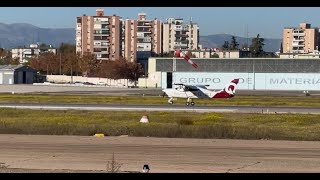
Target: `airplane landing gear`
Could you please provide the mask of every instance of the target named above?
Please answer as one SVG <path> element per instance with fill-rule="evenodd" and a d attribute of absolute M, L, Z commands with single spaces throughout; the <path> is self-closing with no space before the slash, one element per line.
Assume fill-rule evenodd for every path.
<path fill-rule="evenodd" d="M 189 106 L 190 104 L 190 99 L 191 99 L 192 103 L 191 101 L 191 106 L 194 106 L 195 104 L 191 98 L 190 98 L 188 98 L 186 104 L 185 102 L 186 106 Z"/>

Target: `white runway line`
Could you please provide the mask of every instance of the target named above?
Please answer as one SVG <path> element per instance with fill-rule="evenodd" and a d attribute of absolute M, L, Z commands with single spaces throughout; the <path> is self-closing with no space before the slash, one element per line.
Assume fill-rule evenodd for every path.
<path fill-rule="evenodd" d="M 230 109 L 200 109 L 180 108 L 147 108 L 127 107 L 77 107 L 71 106 L 67 107 L 51 106 L 17 106 L 3 105 L 5 106 L 0 106 L 0 107 L 7 108 L 26 109 L 35 109 L 54 110 L 111 110 L 122 111 L 120 110 L 127 111 L 182 111 L 201 112 L 232 112 L 236 110 Z"/>

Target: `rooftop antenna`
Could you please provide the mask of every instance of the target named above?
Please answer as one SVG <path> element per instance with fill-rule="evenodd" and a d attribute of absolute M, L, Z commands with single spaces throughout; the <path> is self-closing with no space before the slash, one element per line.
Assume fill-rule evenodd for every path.
<path fill-rule="evenodd" d="M 35 40 L 35 33 L 33 33 L 32 40 L 31 44 L 33 44 Z"/>
<path fill-rule="evenodd" d="M 246 47 L 248 51 L 249 49 L 249 41 L 248 43 L 249 39 L 249 36 L 248 38 L 249 34 L 248 29 L 248 24 L 246 24 L 246 35 L 247 47 Z"/>
<path fill-rule="evenodd" d="M 40 42 L 39 32 L 37 32 L 37 42 Z"/>

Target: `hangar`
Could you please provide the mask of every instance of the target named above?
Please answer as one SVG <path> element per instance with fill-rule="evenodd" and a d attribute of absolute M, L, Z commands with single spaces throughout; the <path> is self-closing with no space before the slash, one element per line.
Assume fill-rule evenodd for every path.
<path fill-rule="evenodd" d="M 181 58 L 149 58 L 148 63 L 148 74 L 147 78 L 139 78 L 138 86 L 143 87 L 151 87 L 172 88 L 172 84 L 177 83 L 182 83 L 194 85 L 209 85 L 208 89 L 222 89 L 230 81 L 235 78 L 240 78 L 240 80 L 237 88 L 244 90 L 320 90 L 320 60 L 318 59 L 266 58 L 211 58 L 202 58 L 192 59 L 198 66 L 198 68 L 194 68 L 188 63 Z"/>
<path fill-rule="evenodd" d="M 33 69 L 27 66 L 23 65 L 0 65 L 0 84 L 31 84 L 34 82 L 34 78 L 36 75 L 36 71 Z"/>

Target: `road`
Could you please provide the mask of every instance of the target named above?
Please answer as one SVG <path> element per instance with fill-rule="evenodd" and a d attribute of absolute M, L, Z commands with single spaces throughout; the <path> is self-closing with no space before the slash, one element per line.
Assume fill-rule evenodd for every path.
<path fill-rule="evenodd" d="M 219 172 L 223 173 L 228 172 L 320 172 L 320 142 L 294 141 L 247 140 L 202 139 L 164 138 L 140 137 L 106 137 L 72 136 L 23 135 L 10 135 L 2 134 L 0 137 L 0 161 L 11 168 L 34 169 L 39 169 L 92 170 L 105 170 L 107 162 L 111 160 L 112 153 L 114 153 L 116 162 L 122 164 L 121 171 L 141 171 L 144 164 L 148 164 L 152 172 Z"/>
<path fill-rule="evenodd" d="M 29 109 L 35 109 L 58 110 L 91 110 L 114 111 L 156 111 L 189 112 L 221 112 L 244 113 L 288 113 L 311 114 L 320 114 L 320 107 L 275 107 L 253 106 L 196 106 L 174 105 L 132 105 L 110 104 L 101 104 L 103 105 L 97 104 L 37 104 L 15 103 L 0 103 L 0 107 L 6 108 Z"/>

